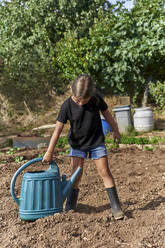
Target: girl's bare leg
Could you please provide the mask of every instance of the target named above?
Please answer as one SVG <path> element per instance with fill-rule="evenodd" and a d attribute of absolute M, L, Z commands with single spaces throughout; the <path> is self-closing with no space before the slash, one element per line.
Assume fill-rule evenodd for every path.
<path fill-rule="evenodd" d="M 96 166 L 99 174 L 101 177 L 103 181 L 109 198 L 112 209 L 112 211 L 113 215 L 116 220 L 121 219 L 123 219 L 124 215 L 124 214 L 121 208 L 118 196 L 115 185 L 114 179 L 112 175 L 108 166 L 108 160 L 106 156 L 104 157 L 102 157 L 96 160 L 95 161 Z"/>
<path fill-rule="evenodd" d="M 108 164 L 108 160 L 106 156 L 102 157 L 98 159 L 94 160 L 95 163 L 99 174 L 101 177 L 103 181 L 105 188 L 110 188 L 114 186 L 115 186 L 115 185 L 114 179 L 110 171 Z"/>

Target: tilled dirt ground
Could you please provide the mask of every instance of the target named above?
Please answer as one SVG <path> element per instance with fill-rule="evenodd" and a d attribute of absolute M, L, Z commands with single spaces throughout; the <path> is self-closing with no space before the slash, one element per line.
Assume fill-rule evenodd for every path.
<path fill-rule="evenodd" d="M 119 195 L 125 215 L 125 219 L 118 221 L 114 220 L 112 216 L 108 198 L 102 182 L 97 173 L 94 163 L 90 160 L 86 160 L 84 174 L 81 183 L 77 212 L 72 211 L 67 213 L 60 213 L 31 222 L 24 221 L 19 218 L 18 207 L 12 199 L 10 192 L 10 183 L 13 176 L 16 171 L 24 162 L 16 163 L 14 157 L 23 156 L 28 160 L 38 156 L 38 151 L 34 149 L 23 150 L 11 155 L 7 155 L 5 150 L 1 152 L 0 167 L 0 203 L 1 207 L 0 222 L 0 247 L 5 248 L 51 248 L 55 247 L 60 248 L 87 248 L 85 247 L 97 248 L 101 247 L 106 248 L 165 248 L 165 150 L 158 149 L 154 151 L 144 151 L 134 147 L 129 148 L 123 148 L 113 149 L 108 152 L 110 168 L 115 179 Z M 61 174 L 65 173 L 68 177 L 71 173 L 70 160 L 67 156 L 61 156 L 55 155 Z M 42 169 L 46 170 L 48 166 L 37 163 L 27 170 L 38 170 Z M 16 181 L 16 194 L 18 194 L 21 186 L 22 173 Z"/>

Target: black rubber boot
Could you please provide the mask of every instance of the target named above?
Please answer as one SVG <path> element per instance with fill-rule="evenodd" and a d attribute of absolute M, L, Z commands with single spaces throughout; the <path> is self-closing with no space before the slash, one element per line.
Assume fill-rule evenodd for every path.
<path fill-rule="evenodd" d="M 68 195 L 66 203 L 65 211 L 74 210 L 76 209 L 78 196 L 79 190 L 80 189 L 76 189 L 72 188 Z"/>
<path fill-rule="evenodd" d="M 106 188 L 107 193 L 110 200 L 110 202 L 112 210 L 113 215 L 116 220 L 122 219 L 124 218 L 124 214 L 121 208 L 118 196 L 115 185 L 114 187 L 110 188 Z"/>

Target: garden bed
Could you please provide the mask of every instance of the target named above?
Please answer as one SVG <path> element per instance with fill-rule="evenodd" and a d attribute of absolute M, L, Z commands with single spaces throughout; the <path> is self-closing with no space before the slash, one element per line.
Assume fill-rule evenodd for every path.
<path fill-rule="evenodd" d="M 36 149 L 16 149 L 12 153 L 11 148 L 1 149 L 0 170 L 1 179 L 0 186 L 0 199 L 1 205 L 0 228 L 1 232 L 0 239 L 1 247 L 6 248 L 14 247 L 17 248 L 23 247 L 30 248 L 46 248 L 50 247 L 61 248 L 74 248 L 89 247 L 94 248 L 99 247 L 126 248 L 146 248 L 150 247 L 154 248 L 163 248 L 165 243 L 165 172 L 164 168 L 165 154 L 165 150 L 160 148 L 153 150 L 141 150 L 132 145 L 128 147 L 108 149 L 108 155 L 111 170 L 115 179 L 119 195 L 125 215 L 124 220 L 116 221 L 113 218 L 107 195 L 102 182 L 100 178 L 97 174 L 96 168 L 93 162 L 89 160 L 86 161 L 84 173 L 81 183 L 77 211 L 73 212 L 57 214 L 31 222 L 20 220 L 18 212 L 18 207 L 11 197 L 10 192 L 10 183 L 13 176 L 16 171 L 25 161 L 44 154 L 46 148 Z M 65 173 L 69 177 L 71 171 L 70 160 L 66 154 L 64 148 L 57 148 L 53 158 L 58 162 L 61 173 Z M 27 170 L 44 170 L 49 167 L 38 163 Z M 20 186 L 22 178 L 20 174 L 16 183 L 16 194 L 19 194 Z M 58 155 L 63 152 L 66 155 Z M 22 162 L 18 160 L 22 158 Z"/>

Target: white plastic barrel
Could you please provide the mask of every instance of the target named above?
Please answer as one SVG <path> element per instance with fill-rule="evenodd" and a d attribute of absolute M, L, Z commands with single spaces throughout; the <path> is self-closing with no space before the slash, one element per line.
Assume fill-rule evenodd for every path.
<path fill-rule="evenodd" d="M 117 122 L 118 127 L 120 132 L 123 133 L 127 132 L 128 129 L 131 125 L 132 127 L 131 112 L 131 106 L 129 105 L 122 105 L 124 106 L 119 106 L 112 109 L 113 112 L 115 112 L 115 114 Z"/>
<path fill-rule="evenodd" d="M 134 109 L 135 111 L 133 116 L 134 128 L 136 131 L 147 131 L 145 132 L 153 130 L 154 126 L 153 115 L 152 109 L 149 107 L 142 107 L 140 108 L 136 108 Z"/>

